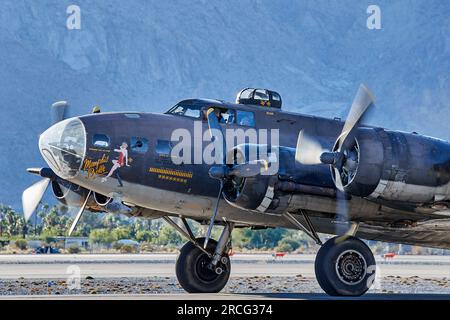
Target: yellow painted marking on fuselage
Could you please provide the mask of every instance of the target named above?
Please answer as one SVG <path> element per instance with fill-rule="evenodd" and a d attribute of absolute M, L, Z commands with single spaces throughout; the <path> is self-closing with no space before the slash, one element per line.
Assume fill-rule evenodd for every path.
<path fill-rule="evenodd" d="M 158 177 L 158 179 L 171 181 L 174 182 L 185 184 L 187 184 L 188 180 L 186 179 L 179 178 L 162 174 L 159 174 Z"/>
<path fill-rule="evenodd" d="M 105 164 L 109 161 L 109 157 L 105 154 L 103 154 L 101 158 L 95 160 L 87 159 L 84 160 L 82 170 L 87 172 L 87 178 L 93 178 L 97 175 L 101 175 L 106 173 L 106 168 Z"/>
<path fill-rule="evenodd" d="M 171 169 L 161 168 L 150 167 L 148 171 L 152 173 L 155 173 L 164 175 L 168 175 L 182 178 L 186 178 L 190 179 L 193 177 L 193 173 L 191 172 L 175 170 Z"/>

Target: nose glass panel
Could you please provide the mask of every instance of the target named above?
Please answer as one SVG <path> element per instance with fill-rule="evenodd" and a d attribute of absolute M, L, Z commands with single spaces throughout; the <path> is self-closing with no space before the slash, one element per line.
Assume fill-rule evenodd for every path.
<path fill-rule="evenodd" d="M 77 117 L 59 122 L 48 129 L 41 135 L 39 142 L 39 147 L 42 155 L 53 171 L 61 177 L 66 179 L 75 177 L 81 168 L 85 154 L 86 140 L 86 135 L 83 123 Z"/>

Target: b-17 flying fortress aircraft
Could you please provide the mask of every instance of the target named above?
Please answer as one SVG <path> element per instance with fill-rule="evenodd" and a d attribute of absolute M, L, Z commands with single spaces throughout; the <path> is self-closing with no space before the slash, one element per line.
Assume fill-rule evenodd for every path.
<path fill-rule="evenodd" d="M 44 178 L 23 192 L 24 214 L 27 220 L 32 215 L 49 184 L 56 198 L 63 203 L 81 207 L 69 232 L 73 231 L 84 211 L 106 212 L 151 219 L 162 218 L 189 240 L 182 248 L 176 263 L 176 274 L 181 286 L 188 292 L 218 292 L 224 288 L 230 276 L 231 235 L 234 228 L 248 227 L 259 228 L 285 227 L 302 230 L 320 246 L 315 263 L 316 278 L 324 291 L 331 295 L 362 295 L 369 289 L 375 274 L 375 259 L 369 248 L 361 239 L 401 243 L 450 249 L 450 144 L 445 141 L 417 134 L 394 131 L 363 125 L 366 110 L 373 107 L 374 98 L 365 85 L 360 85 L 346 120 L 321 118 L 283 111 L 280 94 L 270 90 L 246 88 L 239 93 L 235 104 L 217 100 L 195 99 L 181 101 L 164 114 L 128 112 L 90 114 L 66 119 L 69 104 L 60 101 L 52 106 L 53 125 L 39 136 L 39 149 L 48 167 L 27 170 Z M 209 226 L 205 235 L 194 235 L 188 223 L 188 218 Z M 224 226 L 218 240 L 211 239 L 211 231 L 215 224 Z M 323 244 L 318 232 L 337 235 Z M 174 217 L 179 217 L 182 224 L 175 223 Z"/>

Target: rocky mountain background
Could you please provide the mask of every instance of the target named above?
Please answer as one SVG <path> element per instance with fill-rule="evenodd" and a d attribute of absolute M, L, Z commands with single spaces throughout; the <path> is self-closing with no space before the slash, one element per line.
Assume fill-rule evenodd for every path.
<path fill-rule="evenodd" d="M 0 142 L 0 202 L 20 208 L 21 191 L 38 179 L 25 173 L 25 168 L 44 165 L 37 147 L 38 135 L 50 125 L 49 107 L 54 101 L 64 99 L 70 102 L 73 115 L 89 113 L 93 105 L 100 105 L 104 111 L 128 110 L 163 112 L 182 98 L 205 97 L 233 100 L 238 89 L 249 86 L 271 88 L 281 93 L 286 110 L 326 116 L 345 116 L 360 82 L 365 82 L 377 96 L 376 112 L 371 120 L 372 124 L 450 139 L 450 2 L 434 0 L 367 1 L 363 0 L 325 1 L 302 0 L 266 1 L 260 0 L 196 1 L 47 0 L 43 1 L 7 0 L 0 5 L 0 127 L 2 131 Z M 81 30 L 67 30 L 67 7 L 74 3 L 81 8 Z M 373 3 L 381 9 L 381 30 L 367 29 L 367 7 Z"/>

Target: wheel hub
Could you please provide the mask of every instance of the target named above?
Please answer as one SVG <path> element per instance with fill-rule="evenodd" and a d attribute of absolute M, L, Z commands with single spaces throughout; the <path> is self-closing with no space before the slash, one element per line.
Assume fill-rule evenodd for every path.
<path fill-rule="evenodd" d="M 358 252 L 354 250 L 347 250 L 340 254 L 336 261 L 336 272 L 340 280 L 345 283 L 351 285 L 355 285 L 361 282 L 364 278 L 367 272 L 367 265 L 366 261 L 362 255 Z"/>
<path fill-rule="evenodd" d="M 215 270 L 210 267 L 211 261 L 211 259 L 205 254 L 203 254 L 198 257 L 196 264 L 196 268 L 195 269 L 198 276 L 200 278 L 204 281 L 209 282 L 213 281 L 217 278 L 218 274 L 215 271 Z"/>

